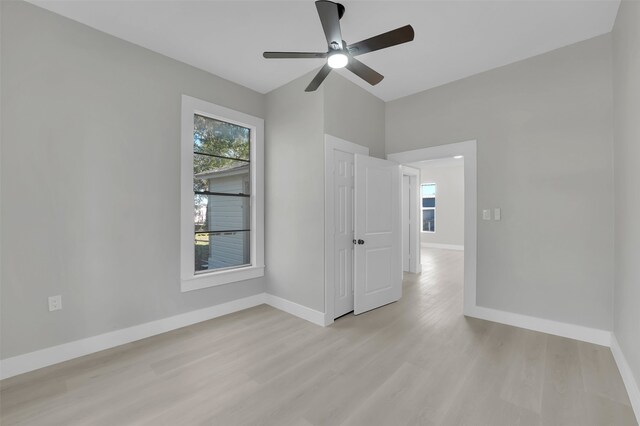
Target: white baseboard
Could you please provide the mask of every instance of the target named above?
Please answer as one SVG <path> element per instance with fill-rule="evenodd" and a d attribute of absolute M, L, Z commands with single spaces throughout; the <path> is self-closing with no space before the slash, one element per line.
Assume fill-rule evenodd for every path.
<path fill-rule="evenodd" d="M 611 345 L 611 350 L 623 380 L 637 421 L 640 421 L 640 388 L 632 371 L 622 351 L 616 338 L 615 334 L 612 334 Z"/>
<path fill-rule="evenodd" d="M 621 349 L 614 333 L 609 331 L 554 321 L 478 306 L 465 309 L 465 316 L 477 318 L 500 323 L 531 330 L 610 347 L 626 388 L 636 419 L 640 421 L 640 387 Z"/>
<path fill-rule="evenodd" d="M 325 313 L 307 307 L 285 299 L 269 294 L 265 294 L 265 303 L 273 307 L 308 321 L 317 325 L 323 326 L 327 325 L 325 319 Z"/>
<path fill-rule="evenodd" d="M 334 323 L 335 321 L 328 312 L 322 315 L 324 315 L 324 322 L 323 326 L 328 326 Z"/>
<path fill-rule="evenodd" d="M 545 333 L 610 347 L 611 345 L 611 338 L 612 334 L 610 331 L 592 328 L 545 319 L 518 314 L 479 306 L 475 306 L 466 310 L 464 315 L 472 317 Z"/>
<path fill-rule="evenodd" d="M 0 360 L 0 380 L 104 350 L 180 328 L 263 304 L 267 304 L 273 307 L 321 326 L 326 326 L 325 313 L 317 311 L 290 301 L 265 293 L 255 295 L 202 309 L 102 334 Z"/>
<path fill-rule="evenodd" d="M 421 247 L 432 248 L 442 249 L 453 250 L 464 251 L 464 245 L 443 244 L 439 243 L 421 243 Z"/>
<path fill-rule="evenodd" d="M 265 293 L 255 295 L 221 304 L 134 326 L 71 342 L 0 360 L 0 379 L 3 379 L 65 361 L 149 337 L 228 314 L 260 305 L 265 303 Z"/>

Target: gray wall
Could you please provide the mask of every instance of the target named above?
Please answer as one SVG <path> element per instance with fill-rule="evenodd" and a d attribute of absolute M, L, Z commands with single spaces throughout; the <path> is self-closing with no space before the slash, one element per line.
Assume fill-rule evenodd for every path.
<path fill-rule="evenodd" d="M 266 136 L 268 140 L 266 158 L 266 236 L 267 292 L 324 313 L 324 133 L 330 134 L 370 148 L 371 155 L 382 157 L 384 153 L 384 102 L 333 72 L 316 92 L 306 93 L 304 89 L 315 75 L 315 71 L 267 94 Z"/>
<path fill-rule="evenodd" d="M 179 163 L 181 94 L 186 94 L 265 118 L 265 96 L 253 91 L 97 31 L 24 2 L 2 2 L 2 70 L 2 161 L 1 165 L 2 219 L 1 311 L 2 359 L 7 357 L 237 299 L 264 291 L 261 279 L 180 294 L 179 267 Z M 63 295 L 63 311 L 48 313 L 47 296 L 58 294 Z"/>
<path fill-rule="evenodd" d="M 608 330 L 612 329 L 613 231 L 613 209 L 605 207 L 613 205 L 611 35 L 605 35 L 391 102 L 386 104 L 386 151 L 392 153 L 473 139 L 478 140 L 478 209 L 502 207 L 502 221 L 482 221 L 478 211 L 478 244 L 477 301 L 479 305 L 522 314 Z"/>
<path fill-rule="evenodd" d="M 464 246 L 464 162 L 460 159 L 458 165 L 438 165 L 436 160 L 420 167 L 421 171 L 421 183 L 436 183 L 436 233 L 421 232 L 421 243 L 426 244 L 431 243 Z"/>
<path fill-rule="evenodd" d="M 629 364 L 637 382 L 640 383 L 640 310 L 638 304 L 640 300 L 640 265 L 638 261 L 640 253 L 640 126 L 639 120 L 640 113 L 640 2 L 626 0 L 621 3 L 613 32 L 614 82 L 614 112 L 615 122 L 614 151 L 615 173 L 615 225 L 616 229 L 615 256 L 616 265 L 614 315 L 614 333 Z"/>
<path fill-rule="evenodd" d="M 323 93 L 323 87 L 311 94 L 303 91 L 314 75 L 309 74 L 267 94 L 267 115 L 265 123 L 266 134 L 265 175 L 266 188 L 265 199 L 265 257 L 268 293 L 320 311 L 324 311 L 324 202 Z"/>
<path fill-rule="evenodd" d="M 2 129 L 3 129 L 2 97 L 3 88 L 2 84 L 3 76 L 2 65 L 4 56 L 4 52 L 2 48 L 4 39 L 2 30 L 3 14 L 3 8 L 0 2 L 0 311 L 3 304 L 2 287 L 2 242 L 3 238 L 1 222 L 2 223 L 3 202 L 2 197 L 2 165 L 3 161 L 2 150 Z M 2 321 L 1 310 L 0 313 L 0 359 L 2 359 Z"/>
<path fill-rule="evenodd" d="M 325 100 L 324 107 L 324 119 L 325 133 L 341 138 L 360 145 L 369 147 L 371 156 L 385 159 L 385 102 L 336 73 L 330 73 L 324 87 Z"/>

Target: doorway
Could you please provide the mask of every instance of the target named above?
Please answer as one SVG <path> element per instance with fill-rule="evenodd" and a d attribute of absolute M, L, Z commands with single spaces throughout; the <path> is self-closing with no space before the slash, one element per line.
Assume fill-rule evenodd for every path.
<path fill-rule="evenodd" d="M 453 159 L 457 156 L 463 156 L 464 160 L 464 210 L 463 217 L 464 229 L 463 233 L 464 259 L 463 311 L 465 315 L 473 316 L 476 309 L 476 276 L 477 254 L 477 221 L 476 217 L 477 207 L 477 167 L 476 140 L 449 144 L 386 155 L 388 159 L 404 165 L 430 160 Z M 437 210 L 432 213 L 422 213 L 421 223 L 426 215 L 427 222 L 437 230 L 438 223 Z"/>

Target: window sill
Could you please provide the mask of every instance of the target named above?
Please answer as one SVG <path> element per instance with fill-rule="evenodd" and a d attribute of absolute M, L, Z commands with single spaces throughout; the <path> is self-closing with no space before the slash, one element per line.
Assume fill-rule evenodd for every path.
<path fill-rule="evenodd" d="M 257 278 L 264 276 L 264 266 L 250 266 L 241 268 L 195 275 L 187 279 L 182 279 L 181 284 L 181 292 L 185 292 L 217 286 Z"/>

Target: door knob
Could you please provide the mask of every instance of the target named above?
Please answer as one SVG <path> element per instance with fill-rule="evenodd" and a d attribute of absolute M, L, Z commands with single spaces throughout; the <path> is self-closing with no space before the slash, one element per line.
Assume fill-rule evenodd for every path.
<path fill-rule="evenodd" d="M 357 242 L 359 245 L 363 245 L 364 244 L 364 240 L 360 239 L 359 238 Z"/>

